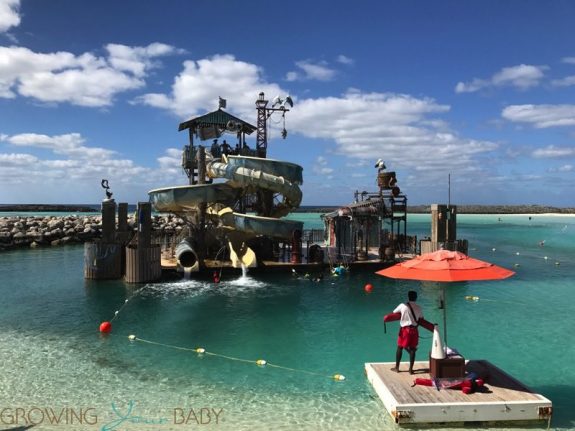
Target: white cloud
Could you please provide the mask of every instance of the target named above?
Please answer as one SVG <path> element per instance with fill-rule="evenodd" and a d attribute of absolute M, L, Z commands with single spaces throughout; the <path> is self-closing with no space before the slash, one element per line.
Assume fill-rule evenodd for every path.
<path fill-rule="evenodd" d="M 477 160 L 487 155 L 497 147 L 496 143 L 463 138 L 451 130 L 446 122 L 436 117 L 450 110 L 449 106 L 440 104 L 431 99 L 391 93 L 364 93 L 356 89 L 351 89 L 341 96 L 307 99 L 296 98 L 295 104 L 287 119 L 290 136 L 335 141 L 334 154 L 347 156 L 351 159 L 364 163 L 366 171 L 373 172 L 373 163 L 379 157 L 383 158 L 391 169 L 409 167 L 418 172 L 422 182 L 449 169 L 453 172 L 475 173 L 487 167 Z M 254 103 L 260 91 L 264 91 L 269 101 L 277 94 L 288 93 L 277 85 L 264 81 L 261 69 L 255 65 L 238 60 L 230 55 L 220 55 L 196 61 L 186 61 L 182 72 L 176 77 L 170 94 L 148 94 L 138 99 L 138 102 L 165 109 L 187 118 L 216 109 L 218 96 L 226 95 L 229 111 L 240 117 L 252 118 L 254 114 Z M 177 169 L 176 156 L 167 155 L 158 162 L 164 166 L 171 165 Z M 315 163 L 319 170 L 330 167 L 321 164 Z"/>
<path fill-rule="evenodd" d="M 351 58 L 348 57 L 344 55 L 339 55 L 337 58 L 337 62 L 341 63 L 342 64 L 351 65 L 355 63 L 355 61 Z"/>
<path fill-rule="evenodd" d="M 111 105 L 116 94 L 125 91 L 144 87 L 144 82 L 109 68 L 101 68 L 93 70 L 67 70 L 60 73 L 37 73 L 25 79 L 21 79 L 21 83 L 19 87 L 19 93 L 24 96 L 35 98 L 41 101 L 60 103 L 64 102 L 87 107 L 101 107 Z"/>
<path fill-rule="evenodd" d="M 535 86 L 537 86 L 544 75 L 543 71 L 548 68 L 545 66 L 537 66 L 520 64 L 522 65 L 504 68 L 493 76 L 492 79 L 493 84 L 497 86 L 506 85 L 514 86 L 522 89 L 526 89 Z"/>
<path fill-rule="evenodd" d="M 261 91 L 265 92 L 269 100 L 278 94 L 288 93 L 275 84 L 268 83 L 263 79 L 261 69 L 256 65 L 237 60 L 232 55 L 217 55 L 212 57 L 196 61 L 185 61 L 183 71 L 175 78 L 170 95 L 154 93 L 145 95 L 137 98 L 135 102 L 169 110 L 182 117 L 188 117 L 216 109 L 219 96 L 225 96 L 228 102 L 228 109 L 238 115 L 253 116 L 254 103 Z"/>
<path fill-rule="evenodd" d="M 0 153 L 0 166 L 4 167 L 15 166 L 28 166 L 34 163 L 39 159 L 33 156 L 28 154 L 14 153 L 4 154 Z"/>
<path fill-rule="evenodd" d="M 117 152 L 104 148 L 87 146 L 83 137 L 76 133 L 52 136 L 32 133 L 24 133 L 17 135 L 0 134 L 0 141 L 6 145 L 27 149 L 30 154 L 22 153 L 0 152 L 0 183 L 7 185 L 17 185 L 19 190 L 27 189 L 27 200 L 32 197 L 40 187 L 45 192 L 34 197 L 42 201 L 61 202 L 69 197 L 62 198 L 61 194 L 64 190 L 67 196 L 82 196 L 82 202 L 94 202 L 103 195 L 100 183 L 102 178 L 108 179 L 115 197 L 121 198 L 122 195 L 140 196 L 153 188 L 182 183 L 182 171 L 180 167 L 181 151 L 173 148 L 166 150 L 165 157 L 158 157 L 158 166 L 150 167 L 139 166 L 129 159 L 119 158 Z M 11 199 L 20 199 L 6 187 L 1 196 L 16 196 Z M 165 163 L 168 158 L 171 163 Z"/>
<path fill-rule="evenodd" d="M 326 175 L 330 174 L 334 172 L 334 170 L 333 168 L 325 167 L 319 167 L 315 166 L 314 165 L 313 170 L 316 174 L 322 175 Z"/>
<path fill-rule="evenodd" d="M 549 167 L 548 172 L 553 173 L 564 173 L 573 172 L 574 170 L 574 166 L 570 164 L 568 164 L 555 168 L 550 168 Z"/>
<path fill-rule="evenodd" d="M 286 81 L 292 82 L 298 80 L 300 76 L 296 71 L 291 71 L 286 74 Z"/>
<path fill-rule="evenodd" d="M 488 81 L 476 78 L 474 78 L 471 82 L 467 83 L 460 82 L 456 85 L 455 89 L 456 93 L 466 93 L 475 92 L 490 85 Z"/>
<path fill-rule="evenodd" d="M 143 87 L 145 83 L 144 78 L 152 68 L 159 66 L 152 60 L 159 56 L 175 54 L 182 52 L 166 44 L 153 43 L 145 47 L 131 47 L 115 44 L 106 45 L 108 57 L 97 57 L 90 53 L 85 53 L 78 56 L 68 52 L 60 52 L 44 54 L 34 52 L 26 48 L 13 46 L 9 47 L 0 47 L 0 98 L 13 98 L 19 95 L 50 103 L 69 103 L 75 105 L 90 107 L 103 107 L 111 105 L 115 96 L 119 93 Z"/>
<path fill-rule="evenodd" d="M 534 150 L 532 156 L 536 158 L 554 158 L 575 157 L 575 147 L 557 147 L 553 145 L 550 145 L 546 147 Z"/>
<path fill-rule="evenodd" d="M 166 155 L 158 158 L 157 159 L 161 170 L 172 172 L 174 174 L 181 173 L 182 171 L 181 162 L 182 164 L 182 150 L 174 148 L 169 148 L 165 151 Z"/>
<path fill-rule="evenodd" d="M 63 169 L 66 168 L 76 168 L 81 166 L 82 162 L 78 160 L 44 160 L 43 165 L 49 168 Z"/>
<path fill-rule="evenodd" d="M 459 82 L 455 88 L 456 93 L 475 92 L 485 88 L 509 86 L 517 88 L 521 90 L 525 90 L 539 85 L 540 81 L 544 76 L 544 71 L 549 68 L 546 66 L 538 66 L 521 64 L 516 66 L 506 67 L 497 72 L 489 79 L 483 79 L 475 78 L 469 83 Z"/>
<path fill-rule="evenodd" d="M 569 64 L 575 64 L 575 57 L 564 57 L 563 59 L 562 57 L 562 62 Z"/>
<path fill-rule="evenodd" d="M 288 72 L 286 79 L 293 81 L 294 80 L 309 80 L 328 81 L 333 80 L 336 74 L 336 71 L 328 66 L 327 62 L 319 62 L 315 63 L 310 60 L 296 61 L 296 66 L 304 73 L 292 72 Z"/>
<path fill-rule="evenodd" d="M 14 27 L 19 26 L 20 22 L 19 8 L 20 4 L 20 0 L 0 0 L 0 33 L 8 31 L 10 28 Z"/>
<path fill-rule="evenodd" d="M 158 43 L 153 43 L 145 47 L 133 47 L 117 44 L 109 44 L 105 47 L 109 54 L 109 62 L 115 69 L 128 72 L 138 77 L 145 77 L 146 71 L 159 66 L 152 60 L 157 57 L 184 53 L 186 51 L 177 49 L 169 45 Z"/>
<path fill-rule="evenodd" d="M 328 175 L 334 172 L 334 169 L 327 166 L 328 164 L 327 160 L 322 156 L 318 156 L 316 160 L 316 162 L 312 168 L 313 172 L 319 175 Z"/>
<path fill-rule="evenodd" d="M 544 128 L 560 126 L 571 126 L 575 125 L 575 105 L 539 105 L 528 104 L 524 105 L 512 105 L 503 109 L 502 113 L 502 117 L 510 121 L 528 123 L 537 128 Z"/>
<path fill-rule="evenodd" d="M 65 155 L 81 159 L 94 159 L 95 162 L 102 158 L 107 159 L 116 153 L 107 149 L 95 147 L 90 147 L 84 146 L 84 139 L 79 133 L 73 133 L 61 135 L 51 136 L 40 134 L 26 133 L 12 136 L 3 136 L 2 140 L 16 146 L 41 148 L 50 150 L 56 154 Z"/>
<path fill-rule="evenodd" d="M 556 79 L 551 81 L 551 85 L 558 87 L 564 87 L 571 86 L 575 85 L 575 75 L 571 75 L 561 79 Z"/>
<path fill-rule="evenodd" d="M 290 114 L 290 128 L 301 134 L 312 138 L 333 139 L 336 143 L 336 154 L 344 155 L 350 158 L 373 162 L 378 157 L 384 158 L 389 168 L 408 167 L 425 174 L 419 178 L 434 176 L 449 169 L 454 172 L 474 172 L 480 169 L 481 165 L 475 161 L 476 157 L 494 150 L 498 146 L 494 143 L 461 138 L 456 134 L 445 129 L 446 125 L 442 122 L 429 121 L 429 115 L 444 113 L 449 110 L 448 106 L 438 104 L 431 99 L 421 99 L 399 94 L 364 93 L 351 91 L 338 98 L 333 97 L 329 98 L 301 100 Z M 365 170 L 371 173 L 374 165 L 365 163 Z M 441 129 L 434 128 L 435 124 L 441 124 Z"/>

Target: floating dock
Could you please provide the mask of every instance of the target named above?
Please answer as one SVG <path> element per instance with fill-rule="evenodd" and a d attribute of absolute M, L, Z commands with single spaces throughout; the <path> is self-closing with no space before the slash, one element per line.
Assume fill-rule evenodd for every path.
<path fill-rule="evenodd" d="M 399 368 L 404 370 L 399 373 L 390 370 L 395 364 L 390 362 L 365 364 L 366 375 L 388 412 L 399 425 L 442 424 L 446 425 L 473 424 L 491 425 L 536 423 L 543 421 L 548 425 L 552 414 L 552 402 L 545 397 L 532 391 L 522 383 L 486 360 L 466 360 L 466 372 L 473 372 L 485 377 L 485 391 L 467 394 L 455 389 L 444 389 L 438 390 L 434 387 L 424 386 L 412 386 L 415 378 L 429 378 L 429 362 L 416 362 L 414 368 L 415 373 L 411 375 L 407 372 L 408 364 L 403 362 Z"/>
<path fill-rule="evenodd" d="M 339 264 L 334 247 L 327 247 L 323 244 L 319 243 L 313 243 L 323 246 L 325 251 L 328 255 L 322 262 L 313 262 L 313 259 L 308 259 L 308 250 L 304 246 L 302 250 L 302 262 L 298 263 L 292 263 L 289 259 L 289 253 L 286 254 L 286 258 L 281 260 L 265 260 L 259 261 L 257 266 L 249 268 L 249 272 L 253 274 L 265 272 L 286 273 L 290 273 L 294 271 L 302 276 L 307 273 L 314 275 L 322 273 L 328 272 Z M 366 260 L 356 260 L 346 261 L 344 266 L 351 272 L 360 271 L 369 271 L 374 272 L 390 266 L 397 262 L 393 260 L 384 261 L 379 259 L 376 248 L 370 248 Z M 201 270 L 204 274 L 211 275 L 214 270 L 221 270 L 226 273 L 236 273 L 241 272 L 241 268 L 234 268 L 229 260 L 223 260 L 205 259 L 204 262 L 205 267 Z M 162 271 L 166 274 L 175 274 L 178 270 L 181 271 L 178 265 L 177 259 L 173 256 L 173 252 L 169 252 L 161 256 L 161 265 Z M 406 253 L 401 255 L 402 258 L 413 258 L 412 254 Z"/>

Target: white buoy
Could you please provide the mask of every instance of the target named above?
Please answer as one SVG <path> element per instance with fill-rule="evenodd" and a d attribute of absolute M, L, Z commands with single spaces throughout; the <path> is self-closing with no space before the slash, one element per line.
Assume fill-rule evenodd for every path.
<path fill-rule="evenodd" d="M 444 347 L 439 332 L 437 324 L 434 328 L 431 353 L 431 358 L 436 359 L 445 359 L 446 356 Z"/>

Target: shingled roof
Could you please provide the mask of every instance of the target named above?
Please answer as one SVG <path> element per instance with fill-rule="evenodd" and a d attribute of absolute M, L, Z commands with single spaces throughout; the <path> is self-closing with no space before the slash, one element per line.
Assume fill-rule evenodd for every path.
<path fill-rule="evenodd" d="M 180 123 L 178 131 L 181 131 L 186 129 L 190 129 L 194 132 L 197 132 L 199 128 L 218 126 L 225 129 L 229 122 L 231 121 L 241 125 L 240 131 L 245 133 L 250 134 L 256 130 L 256 127 L 220 109 L 217 110 L 198 117 L 194 118 L 182 123 Z"/>

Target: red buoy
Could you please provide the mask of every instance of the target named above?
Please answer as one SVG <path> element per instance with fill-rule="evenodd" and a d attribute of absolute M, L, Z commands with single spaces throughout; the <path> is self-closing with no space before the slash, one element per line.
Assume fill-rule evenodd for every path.
<path fill-rule="evenodd" d="M 112 326 L 110 322 L 106 321 L 104 322 L 102 322 L 99 328 L 100 332 L 106 334 L 111 332 L 112 328 Z"/>
<path fill-rule="evenodd" d="M 369 283 L 364 286 L 364 289 L 366 293 L 370 293 L 373 289 L 373 288 L 372 284 L 369 284 Z"/>

